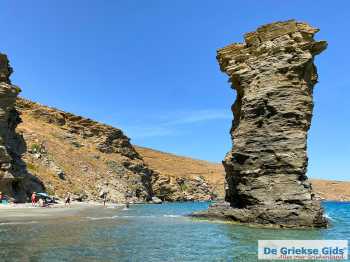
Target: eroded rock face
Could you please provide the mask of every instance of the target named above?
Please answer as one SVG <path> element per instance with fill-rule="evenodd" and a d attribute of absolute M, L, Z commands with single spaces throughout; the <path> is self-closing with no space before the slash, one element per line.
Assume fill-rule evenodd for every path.
<path fill-rule="evenodd" d="M 237 92 L 237 98 L 232 108 L 234 119 L 231 133 L 233 144 L 232 150 L 227 154 L 223 163 L 225 168 L 227 185 L 226 198 L 231 207 L 220 205 L 212 209 L 212 215 L 223 215 L 237 221 L 250 223 L 267 224 L 273 224 L 283 226 L 312 226 L 321 227 L 326 225 L 326 221 L 323 217 L 323 211 L 318 202 L 313 199 L 312 188 L 305 175 L 308 161 L 306 150 L 307 132 L 311 123 L 313 104 L 313 88 L 317 81 L 317 75 L 316 68 L 313 62 L 315 56 L 324 50 L 327 46 L 326 41 L 316 41 L 312 38 L 318 30 L 305 23 L 292 21 L 274 23 L 262 26 L 256 32 L 246 33 L 244 44 L 233 44 L 218 50 L 217 57 L 221 70 L 229 76 L 232 86 Z"/>
<path fill-rule="evenodd" d="M 41 183 L 38 179 L 27 172 L 25 164 L 21 159 L 21 155 L 25 152 L 26 147 L 22 136 L 16 133 L 15 129 L 21 120 L 18 113 L 14 107 L 17 95 L 19 94 L 20 90 L 19 88 L 11 84 L 9 77 L 12 72 L 12 68 L 9 66 L 9 62 L 6 55 L 0 54 L 0 190 L 5 195 L 18 201 L 25 201 L 28 195 L 30 195 L 32 191 L 41 191 L 43 188 Z"/>
<path fill-rule="evenodd" d="M 123 134 L 122 130 L 103 124 L 97 122 L 93 120 L 79 116 L 53 108 L 42 106 L 25 99 L 18 99 L 17 105 L 20 111 L 30 111 L 31 115 L 45 122 L 59 126 L 67 130 L 70 134 L 77 135 L 83 138 L 91 139 L 91 138 L 95 140 L 96 147 L 100 152 L 107 153 L 117 153 L 129 158 L 136 159 L 140 159 L 140 157 L 130 144 L 130 139 Z"/>

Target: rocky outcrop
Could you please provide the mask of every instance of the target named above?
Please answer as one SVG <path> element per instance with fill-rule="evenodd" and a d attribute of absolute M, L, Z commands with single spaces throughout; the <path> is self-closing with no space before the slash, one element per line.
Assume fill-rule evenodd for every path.
<path fill-rule="evenodd" d="M 25 99 L 19 99 L 17 105 L 20 111 L 29 110 L 32 116 L 50 124 L 53 124 L 61 127 L 71 134 L 79 135 L 80 137 L 94 139 L 94 144 L 98 150 L 104 153 L 117 153 L 132 159 L 140 158 L 140 157 L 130 144 L 130 139 L 126 136 L 123 133 L 120 129 L 99 123 L 90 119 L 79 116 L 53 108 L 42 106 Z"/>
<path fill-rule="evenodd" d="M 221 70 L 228 75 L 233 88 L 237 91 L 237 97 L 232 109 L 234 117 L 231 133 L 234 148 L 227 154 L 223 163 L 225 168 L 227 185 L 226 198 L 230 205 L 220 204 L 212 208 L 203 215 L 225 218 L 240 222 L 275 225 L 283 227 L 324 227 L 327 223 L 323 215 L 323 211 L 319 203 L 314 199 L 311 186 L 305 174 L 308 160 L 306 150 L 307 133 L 311 123 L 313 104 L 313 88 L 317 81 L 317 75 L 316 68 L 313 62 L 314 56 L 322 52 L 327 46 L 326 41 L 315 41 L 313 37 L 318 30 L 302 22 L 291 21 L 272 23 L 258 28 L 256 32 L 246 33 L 244 44 L 233 44 L 218 50 L 217 57 Z"/>
<path fill-rule="evenodd" d="M 21 155 L 25 152 L 26 147 L 22 136 L 16 133 L 16 128 L 21 120 L 18 113 L 15 108 L 15 102 L 20 90 L 17 86 L 12 85 L 9 78 L 12 72 L 12 68 L 9 66 L 9 62 L 6 55 L 0 54 L 0 190 L 5 195 L 17 201 L 25 201 L 32 191 L 39 191 L 43 190 L 42 184 L 38 179 L 27 172 L 25 163 L 21 159 Z"/>
<path fill-rule="evenodd" d="M 154 194 L 162 200 L 171 202 L 178 201 L 205 201 L 217 198 L 217 196 L 214 192 L 213 186 L 209 184 L 209 183 L 203 176 L 199 176 L 192 178 L 184 176 L 185 177 L 173 177 L 164 173 L 157 171 L 152 178 L 152 186 Z"/>

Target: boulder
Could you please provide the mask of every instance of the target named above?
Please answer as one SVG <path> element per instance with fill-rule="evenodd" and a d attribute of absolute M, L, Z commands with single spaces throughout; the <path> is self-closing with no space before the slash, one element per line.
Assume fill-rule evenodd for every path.
<path fill-rule="evenodd" d="M 152 196 L 152 203 L 155 204 L 162 204 L 162 200 L 159 198 L 154 196 L 153 198 Z"/>

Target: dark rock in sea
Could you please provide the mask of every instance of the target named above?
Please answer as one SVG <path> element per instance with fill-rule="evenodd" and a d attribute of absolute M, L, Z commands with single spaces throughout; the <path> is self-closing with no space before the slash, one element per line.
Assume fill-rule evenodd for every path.
<path fill-rule="evenodd" d="M 323 210 L 318 201 L 314 199 L 311 186 L 306 176 L 308 158 L 306 150 L 307 134 L 311 123 L 313 104 L 313 88 L 318 78 L 314 62 L 314 56 L 326 49 L 327 45 L 326 41 L 315 41 L 313 37 L 319 30 L 312 27 L 307 24 L 292 20 L 284 22 L 277 22 L 259 27 L 256 32 L 246 33 L 244 44 L 233 44 L 218 50 L 217 57 L 221 70 L 228 75 L 233 89 L 237 90 L 237 98 L 232 107 L 234 119 L 231 131 L 233 146 L 232 150 L 227 154 L 223 163 L 225 168 L 227 185 L 226 200 L 229 204 L 221 204 L 215 205 L 208 210 L 194 215 L 203 217 L 222 218 L 244 223 L 251 223 L 284 227 L 325 227 L 327 222 L 323 215 Z"/>

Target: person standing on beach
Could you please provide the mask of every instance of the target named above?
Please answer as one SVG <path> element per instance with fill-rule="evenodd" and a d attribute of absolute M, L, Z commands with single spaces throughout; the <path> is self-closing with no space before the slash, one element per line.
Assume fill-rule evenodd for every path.
<path fill-rule="evenodd" d="M 33 192 L 31 196 L 31 198 L 32 206 L 36 206 L 36 192 Z"/>
<path fill-rule="evenodd" d="M 129 204 L 129 199 L 131 196 L 132 195 L 128 192 L 126 192 L 125 197 L 125 206 L 128 210 L 130 203 Z"/>
<path fill-rule="evenodd" d="M 103 197 L 103 205 L 106 206 L 107 194 L 107 192 L 104 192 Z"/>
<path fill-rule="evenodd" d="M 71 200 L 70 193 L 68 193 L 65 199 L 65 208 L 67 205 L 67 203 L 69 207 L 70 205 Z"/>

